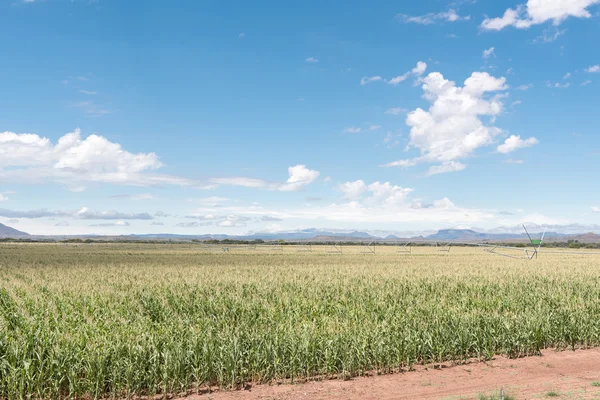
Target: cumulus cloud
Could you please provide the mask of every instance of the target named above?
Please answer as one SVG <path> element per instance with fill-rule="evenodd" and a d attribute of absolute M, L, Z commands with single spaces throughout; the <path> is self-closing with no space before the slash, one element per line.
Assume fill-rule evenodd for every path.
<path fill-rule="evenodd" d="M 599 73 L 600 71 L 600 64 L 596 64 L 598 65 L 593 65 L 588 67 L 585 71 L 589 73 Z"/>
<path fill-rule="evenodd" d="M 415 75 L 418 76 L 420 76 L 426 71 L 427 65 L 425 62 L 419 61 L 418 61 L 416 66 L 412 70 L 411 72 Z"/>
<path fill-rule="evenodd" d="M 509 26 L 513 26 L 519 29 L 526 29 L 533 25 L 540 24 L 551 21 L 556 27 L 569 17 L 586 18 L 592 17 L 588 9 L 591 5 L 599 3 L 600 0 L 529 0 L 526 4 L 519 5 L 514 9 L 510 8 L 506 10 L 503 16 L 494 18 L 485 18 L 480 27 L 485 30 L 501 30 Z"/>
<path fill-rule="evenodd" d="M 592 212 L 596 213 L 600 213 L 600 207 L 594 206 L 596 207 L 592 207 Z"/>
<path fill-rule="evenodd" d="M 579 85 L 582 86 L 586 86 L 592 83 L 592 81 L 591 80 L 587 80 L 583 82 Z"/>
<path fill-rule="evenodd" d="M 409 147 L 419 149 L 422 156 L 411 159 L 400 160 L 385 164 L 386 167 L 398 166 L 405 167 L 413 166 L 424 162 L 441 164 L 430 168 L 429 174 L 464 170 L 465 165 L 457 161 L 469 156 L 478 148 L 489 145 L 502 130 L 492 125 L 493 117 L 500 114 L 503 108 L 500 95 L 489 97 L 491 93 L 502 91 L 508 88 L 505 78 L 496 78 L 485 72 L 474 72 L 464 82 L 464 87 L 457 87 L 455 82 L 445 79 L 441 73 L 433 72 L 423 79 L 424 98 L 431 103 L 428 111 L 418 108 L 408 113 L 406 123 L 411 127 Z M 486 124 L 482 120 L 483 115 L 492 117 L 490 123 Z"/>
<path fill-rule="evenodd" d="M 19 134 L 9 131 L 0 133 L 0 181 L 15 181 L 22 183 L 52 180 L 74 186 L 78 183 L 87 182 L 97 182 L 139 186 L 154 186 L 168 184 L 188 186 L 197 186 L 198 184 L 187 179 L 173 176 L 152 173 L 164 165 L 155 153 L 132 153 L 122 148 L 120 144 L 112 142 L 104 137 L 94 134 L 83 138 L 80 129 L 76 130 L 63 136 L 54 144 L 50 139 L 33 134 Z"/>
<path fill-rule="evenodd" d="M 320 172 L 318 171 L 308 169 L 305 165 L 296 165 L 288 168 L 289 177 L 285 184 L 279 186 L 277 190 L 286 191 L 295 191 L 313 182 L 320 176 Z"/>
<path fill-rule="evenodd" d="M 366 204 L 371 205 L 387 205 L 400 204 L 406 199 L 407 195 L 413 191 L 413 189 L 400 187 L 389 182 L 381 183 L 378 181 L 368 185 L 362 180 L 358 180 L 356 181 L 351 181 L 338 185 L 338 189 L 344 193 L 344 197 L 348 200 L 354 201 L 361 200 Z M 364 194 L 371 194 L 365 197 Z"/>
<path fill-rule="evenodd" d="M 521 139 L 519 135 L 512 135 L 505 140 L 504 144 L 498 146 L 497 149 L 498 152 L 506 154 L 522 148 L 530 147 L 539 143 L 539 141 L 534 137 L 529 138 L 525 140 Z"/>
<path fill-rule="evenodd" d="M 396 17 L 398 20 L 404 23 L 414 23 L 424 25 L 428 25 L 433 24 L 437 22 L 444 21 L 448 22 L 465 21 L 470 19 L 470 16 L 460 16 L 453 8 L 445 12 L 434 13 L 430 13 L 418 16 L 412 16 L 405 14 L 397 14 Z"/>
<path fill-rule="evenodd" d="M 361 128 L 359 127 L 348 127 L 344 129 L 345 134 L 346 133 L 359 133 L 361 132 Z"/>
<path fill-rule="evenodd" d="M 346 199 L 350 200 L 354 200 L 359 198 L 367 189 L 367 185 L 365 184 L 363 180 L 358 180 L 353 182 L 348 182 L 338 185 L 339 190 L 344 193 Z"/>
<path fill-rule="evenodd" d="M 5 201 L 9 199 L 4 195 L 1 193 L 0 194 L 0 201 Z"/>

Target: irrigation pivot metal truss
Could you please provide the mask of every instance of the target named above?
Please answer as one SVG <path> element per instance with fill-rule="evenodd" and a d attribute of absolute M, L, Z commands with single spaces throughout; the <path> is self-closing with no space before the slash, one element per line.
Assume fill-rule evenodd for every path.
<path fill-rule="evenodd" d="M 365 245 L 366 244 L 362 244 L 361 253 L 362 254 L 375 254 L 375 241 L 371 241 L 371 242 Z"/>
<path fill-rule="evenodd" d="M 537 257 L 541 247 L 546 231 L 544 230 L 540 239 L 533 239 L 529 233 L 524 225 L 522 225 L 532 246 L 533 250 L 527 249 L 528 248 L 522 249 L 517 247 L 511 246 L 505 246 L 487 245 L 480 244 L 480 246 L 483 246 L 485 251 L 492 254 L 496 254 L 501 256 L 518 259 L 519 258 L 525 258 L 530 260 Z M 508 249 L 513 250 L 518 249 L 524 252 L 523 256 L 518 256 L 507 254 L 497 251 L 497 249 Z"/>
<path fill-rule="evenodd" d="M 412 247 L 410 242 L 405 243 L 403 242 L 398 242 L 396 246 L 398 247 L 396 253 L 407 253 L 411 254 L 412 252 Z"/>

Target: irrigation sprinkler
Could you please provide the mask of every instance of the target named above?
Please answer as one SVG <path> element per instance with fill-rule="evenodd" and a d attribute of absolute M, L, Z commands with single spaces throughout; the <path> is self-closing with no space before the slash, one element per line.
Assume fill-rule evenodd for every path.
<path fill-rule="evenodd" d="M 412 252 L 412 247 L 410 242 L 405 243 L 403 242 L 398 242 L 396 246 L 398 247 L 396 251 L 396 253 L 406 253 L 411 254 Z"/>
<path fill-rule="evenodd" d="M 333 249 L 329 250 L 328 253 L 333 254 L 342 254 L 342 246 L 339 242 L 335 242 L 333 245 Z"/>
<path fill-rule="evenodd" d="M 493 245 L 481 244 L 478 246 L 483 246 L 485 251 L 489 253 L 515 259 L 525 259 L 530 260 L 538 257 L 546 231 L 545 229 L 542 234 L 540 239 L 533 239 L 529 233 L 524 225 L 522 225 L 525 232 L 528 238 L 533 249 L 527 249 L 529 248 L 522 249 L 518 247 L 508 246 Z M 497 250 L 508 250 L 523 250 L 523 254 L 524 255 L 520 256 L 504 253 Z"/>
<path fill-rule="evenodd" d="M 361 254 L 375 254 L 375 241 L 371 241 L 371 242 L 365 245 L 366 244 L 362 244 L 361 249 Z"/>
<path fill-rule="evenodd" d="M 450 242 L 443 243 L 441 244 L 436 241 L 435 243 L 437 250 L 437 251 L 450 252 L 451 244 Z"/>
<path fill-rule="evenodd" d="M 305 243 L 301 245 L 301 247 L 296 251 L 299 252 L 312 252 L 312 245 L 309 243 Z"/>
<path fill-rule="evenodd" d="M 280 243 L 275 243 L 272 248 L 273 251 L 283 251 L 283 249 Z"/>

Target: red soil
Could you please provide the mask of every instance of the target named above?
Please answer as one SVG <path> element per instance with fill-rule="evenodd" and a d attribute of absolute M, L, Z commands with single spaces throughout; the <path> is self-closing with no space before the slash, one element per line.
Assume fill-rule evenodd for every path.
<path fill-rule="evenodd" d="M 221 391 L 197 395 L 190 395 L 184 400 L 259 400 L 316 399 L 331 400 L 384 399 L 476 399 L 479 394 L 499 393 L 502 387 L 505 393 L 515 399 L 537 399 L 546 398 L 549 392 L 554 392 L 559 396 L 547 398 L 580 399 L 600 399 L 600 387 L 593 386 L 592 382 L 600 382 L 600 349 L 589 349 L 572 351 L 543 351 L 542 355 L 518 359 L 509 359 L 502 357 L 496 357 L 490 362 L 474 362 L 464 365 L 443 365 L 439 368 L 429 368 L 417 367 L 416 371 L 396 374 L 354 378 L 350 380 L 330 380 L 297 384 L 265 385 L 247 386 L 246 390 L 234 391 Z"/>

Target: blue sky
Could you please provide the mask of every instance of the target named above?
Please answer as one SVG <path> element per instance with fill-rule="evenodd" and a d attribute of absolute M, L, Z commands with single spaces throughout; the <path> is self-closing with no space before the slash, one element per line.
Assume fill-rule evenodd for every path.
<path fill-rule="evenodd" d="M 414 231 L 453 227 L 495 228 L 525 222 L 539 224 L 600 224 L 600 190 L 596 183 L 600 169 L 600 91 L 600 49 L 592 39 L 600 36 L 600 0 L 366 2 L 362 1 L 245 2 L 239 1 L 191 1 L 43 0 L 0 0 L 1 47 L 0 87 L 0 223 L 35 234 L 222 233 L 234 234 L 309 228 Z"/>

